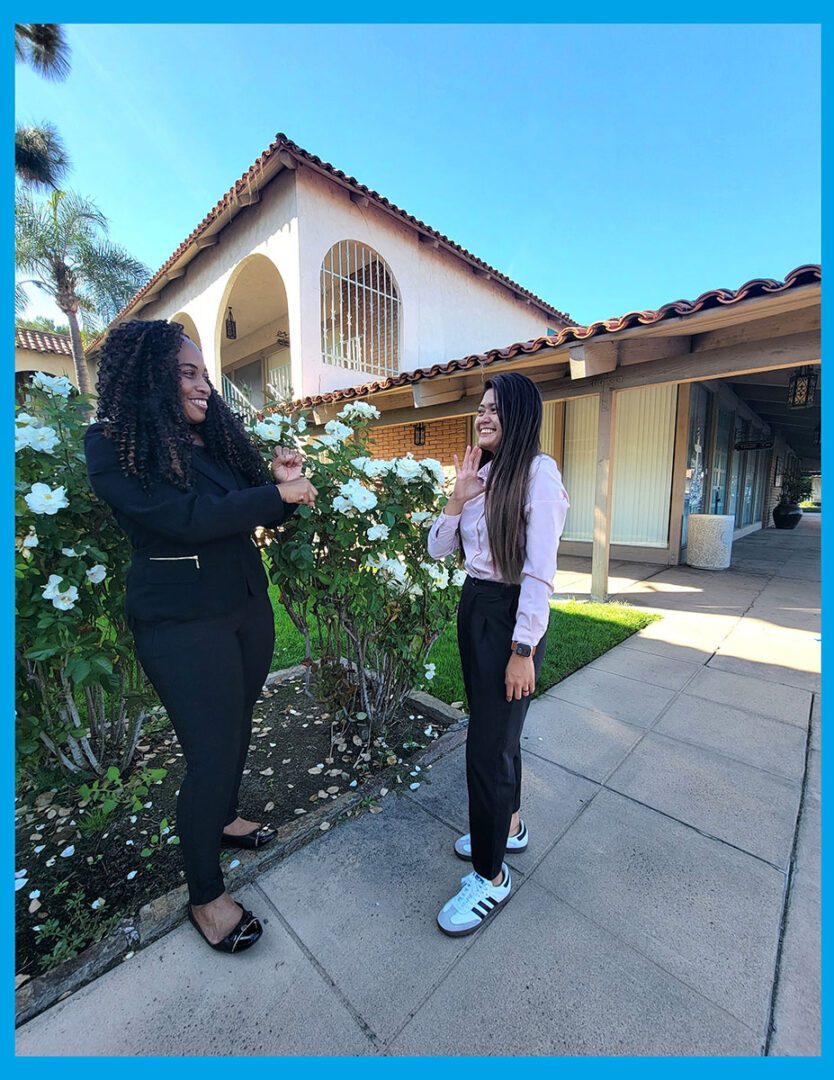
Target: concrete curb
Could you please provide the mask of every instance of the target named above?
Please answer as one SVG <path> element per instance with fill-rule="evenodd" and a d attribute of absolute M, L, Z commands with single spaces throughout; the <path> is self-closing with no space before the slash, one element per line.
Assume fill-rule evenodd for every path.
<path fill-rule="evenodd" d="M 15 1027 L 19 1027 L 59 1001 L 96 979 L 140 949 L 152 943 L 181 923 L 186 917 L 187 887 L 182 885 L 143 906 L 135 918 L 125 918 L 103 939 L 49 973 L 33 978 L 15 992 Z M 280 828 L 276 839 L 260 852 L 238 853 L 241 865 L 225 875 L 229 886 L 237 888 L 251 882 L 267 869 L 322 834 L 322 824 L 332 825 L 367 798 L 377 795 L 397 769 L 392 766 L 361 787 L 341 795 L 327 804 Z M 448 725 L 445 733 L 413 759 L 413 764 L 430 765 L 465 742 L 468 716 L 425 692 L 414 692 L 405 700 L 423 715 Z M 265 684 L 270 686 L 304 674 L 305 667 L 300 665 L 270 673 Z"/>

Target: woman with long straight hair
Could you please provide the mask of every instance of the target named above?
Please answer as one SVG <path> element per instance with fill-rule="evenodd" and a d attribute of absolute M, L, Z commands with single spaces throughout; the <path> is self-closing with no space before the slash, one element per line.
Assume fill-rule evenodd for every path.
<path fill-rule="evenodd" d="M 186 770 L 178 795 L 177 824 L 189 893 L 188 917 L 209 945 L 220 951 L 237 954 L 254 944 L 263 933 L 259 920 L 227 894 L 219 861 L 221 844 L 253 850 L 275 838 L 274 828 L 238 815 L 238 795 L 250 741 L 253 709 L 269 669 L 274 643 L 274 620 L 261 556 L 250 535 L 256 527 L 281 525 L 300 503 L 312 505 L 318 492 L 302 474 L 302 454 L 278 447 L 268 472 L 240 422 L 210 383 L 202 354 L 176 322 L 132 320 L 114 327 L 103 346 L 99 367 L 98 421 L 87 430 L 85 444 L 89 477 L 94 493 L 111 507 L 133 550 L 127 586 L 126 610 L 140 662 L 169 716 L 185 756 Z"/>
<path fill-rule="evenodd" d="M 478 446 L 466 449 L 462 463 L 455 457 L 456 481 L 453 493 L 428 535 L 429 555 L 440 559 L 462 548 L 466 576 L 458 611 L 458 639 L 469 711 L 466 756 L 470 832 L 455 841 L 455 855 L 473 863 L 473 871 L 462 879 L 462 889 L 439 911 L 438 926 L 447 935 L 460 936 L 474 932 L 507 902 L 513 884 L 504 853 L 525 851 L 530 837 L 521 816 L 521 731 L 543 659 L 559 542 L 569 504 L 556 461 L 539 451 L 543 402 L 534 381 L 516 372 L 499 374 L 487 381 L 475 423 Z"/>

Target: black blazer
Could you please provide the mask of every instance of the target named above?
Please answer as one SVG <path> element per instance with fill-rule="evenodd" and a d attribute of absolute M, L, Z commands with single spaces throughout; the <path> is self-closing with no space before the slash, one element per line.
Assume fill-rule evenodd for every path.
<path fill-rule="evenodd" d="M 112 441 L 103 434 L 103 424 L 92 424 L 84 435 L 89 480 L 96 495 L 111 507 L 118 523 L 128 537 L 134 551 L 127 579 L 126 610 L 129 617 L 150 621 L 165 619 L 190 620 L 226 614 L 245 602 L 247 595 L 266 592 L 268 584 L 260 553 L 250 535 L 256 526 L 276 527 L 286 520 L 296 507 L 284 503 L 274 483 L 250 487 L 240 473 L 216 466 L 206 454 L 194 453 L 194 482 L 190 491 L 182 491 L 168 483 L 156 483 L 146 492 L 137 478 L 123 473 Z"/>

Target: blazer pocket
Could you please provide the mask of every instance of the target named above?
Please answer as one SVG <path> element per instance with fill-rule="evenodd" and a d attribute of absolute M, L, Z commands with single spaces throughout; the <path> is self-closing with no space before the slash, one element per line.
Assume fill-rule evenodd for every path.
<path fill-rule="evenodd" d="M 195 583 L 200 580 L 199 558 L 195 556 L 161 557 L 148 557 L 146 569 L 146 580 L 151 584 L 162 584 Z"/>

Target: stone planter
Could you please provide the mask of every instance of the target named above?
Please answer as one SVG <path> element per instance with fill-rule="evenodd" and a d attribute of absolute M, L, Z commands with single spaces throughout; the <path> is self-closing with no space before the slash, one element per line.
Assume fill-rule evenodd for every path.
<path fill-rule="evenodd" d="M 730 567 L 735 515 L 691 514 L 688 519 L 687 564 L 695 568 L 715 570 L 724 569 Z"/>
<path fill-rule="evenodd" d="M 778 529 L 793 529 L 797 526 L 803 515 L 802 509 L 796 504 L 787 500 L 781 502 L 773 509 L 772 513 L 775 527 Z"/>

